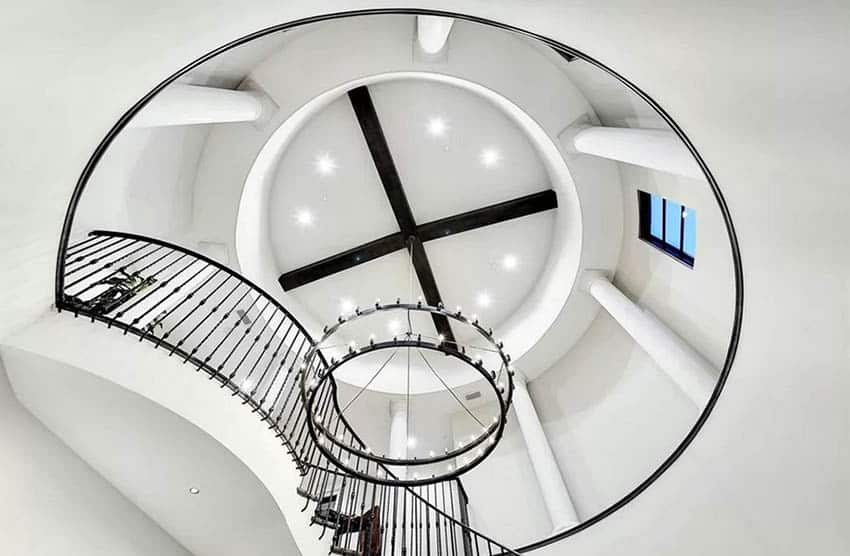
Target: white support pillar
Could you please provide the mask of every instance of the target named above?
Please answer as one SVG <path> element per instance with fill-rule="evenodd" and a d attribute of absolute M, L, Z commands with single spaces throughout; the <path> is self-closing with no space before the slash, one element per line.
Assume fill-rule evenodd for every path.
<path fill-rule="evenodd" d="M 401 400 L 391 400 L 389 409 L 390 413 L 390 436 L 388 446 L 388 457 L 396 459 L 406 458 L 408 445 L 407 416 L 407 410 L 405 402 Z M 405 478 L 406 474 L 406 467 L 394 467 L 393 472 L 401 478 Z"/>
<path fill-rule="evenodd" d="M 454 22 L 454 18 L 449 18 L 437 16 L 418 15 L 417 18 L 417 37 L 419 46 L 424 53 L 430 55 L 434 55 L 440 52 L 445 46 L 452 27 Z"/>
<path fill-rule="evenodd" d="M 178 83 L 167 87 L 160 93 L 131 120 L 130 126 L 138 128 L 168 126 L 257 121 L 261 116 L 263 111 L 262 96 L 254 92 L 205 87 Z"/>
<path fill-rule="evenodd" d="M 694 403 L 700 410 L 705 406 L 715 386 L 719 373 L 711 364 L 682 338 L 651 314 L 630 300 L 602 273 L 591 271 L 586 278 L 585 286 L 589 292 Z"/>
<path fill-rule="evenodd" d="M 578 524 L 579 520 L 567 488 L 528 391 L 525 376 L 518 370 L 514 376 L 513 406 L 519 425 L 553 528 L 553 533 L 564 531 Z"/>
<path fill-rule="evenodd" d="M 704 178 L 703 173 L 693 156 L 675 133 L 665 130 L 630 128 L 621 128 L 581 125 L 569 129 L 566 138 L 566 147 L 575 152 L 588 154 L 692 178 Z"/>

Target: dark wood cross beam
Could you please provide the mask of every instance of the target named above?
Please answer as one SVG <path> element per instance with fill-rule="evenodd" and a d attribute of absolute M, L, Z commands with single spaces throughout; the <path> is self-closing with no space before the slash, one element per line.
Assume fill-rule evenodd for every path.
<path fill-rule="evenodd" d="M 553 190 L 546 190 L 420 225 L 416 224 L 368 90 L 365 86 L 350 90 L 348 95 L 399 227 L 400 231 L 331 256 L 306 266 L 282 274 L 279 279 L 282 288 L 287 291 L 399 250 L 408 249 L 412 254 L 412 263 L 427 303 L 436 307 L 442 300 L 423 243 L 432 240 L 552 209 L 557 208 L 557 196 Z M 449 342 L 455 341 L 448 319 L 441 315 L 432 315 L 438 332 Z"/>

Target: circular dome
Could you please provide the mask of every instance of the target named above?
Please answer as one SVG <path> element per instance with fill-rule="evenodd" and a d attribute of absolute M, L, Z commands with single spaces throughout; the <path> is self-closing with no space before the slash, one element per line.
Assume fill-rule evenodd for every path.
<path fill-rule="evenodd" d="M 438 137 L 467 130 L 455 125 L 473 110 L 486 111 L 535 156 L 522 158 L 529 175 L 545 176 L 558 201 L 548 230 L 525 242 L 541 252 L 528 283 L 508 292 L 516 296 L 495 320 L 540 406 L 551 441 L 580 507 L 580 524 L 556 535 L 528 526 L 527 536 L 508 539 L 513 546 L 533 547 L 582 530 L 621 508 L 655 481 L 693 440 L 714 405 L 734 357 L 741 322 L 742 282 L 740 258 L 731 219 L 720 190 L 698 153 L 674 120 L 643 91 L 603 64 L 560 43 L 508 26 L 461 15 L 404 10 L 393 13 L 339 14 L 272 28 L 239 40 L 190 65 L 143 98 L 111 131 L 80 178 L 63 235 L 63 255 L 84 186 L 99 202 L 79 205 L 83 228 L 120 228 L 130 207 L 143 206 L 129 216 L 131 231 L 172 236 L 198 250 L 223 245 L 218 253 L 246 277 L 271 294 L 313 333 L 345 307 L 370 302 L 374 293 L 339 289 L 322 296 L 323 306 L 285 288 L 285 276 L 340 254 L 329 248 L 361 248 L 357 241 L 398 240 L 384 225 L 395 222 L 403 235 L 409 232 L 389 196 L 381 197 L 382 169 L 376 164 L 372 192 L 329 188 L 327 178 L 359 165 L 321 145 L 298 146 L 325 117 L 337 115 L 338 130 L 359 131 L 357 144 L 344 140 L 342 146 L 377 160 L 350 92 L 363 87 L 375 92 L 374 112 L 398 129 L 384 136 L 416 172 L 396 168 L 403 183 L 411 183 L 410 212 L 426 215 L 413 228 L 445 219 L 445 206 L 481 195 L 474 205 L 458 207 L 470 213 L 487 200 L 488 182 L 452 186 L 437 158 L 419 157 L 425 148 L 444 148 Z M 229 86 L 265 94 L 263 118 L 245 124 L 217 124 L 196 137 L 197 171 L 191 175 L 191 225 L 161 227 L 162 207 L 139 203 L 128 191 L 144 191 L 145 180 L 115 179 L 115 165 L 94 166 L 110 145 L 136 168 L 167 160 L 166 153 L 184 152 L 161 138 L 167 133 L 124 131 L 125 124 L 176 80 L 203 80 L 193 73 L 229 57 L 239 61 L 243 45 L 251 67 Z M 608 277 L 630 297 L 656 315 L 643 315 L 688 331 L 685 335 L 720 372 L 707 404 L 694 408 L 624 330 L 608 317 L 580 285 L 587 270 Z M 690 182 L 574 150 L 574 132 L 587 126 L 649 129 L 672 139 L 689 158 Z M 697 214 L 705 241 L 689 274 L 661 248 L 637 237 L 637 191 L 694 197 L 687 209 L 670 214 Z M 392 97 L 414 87 L 470 103 L 458 118 L 420 117 L 408 123 Z M 411 55 L 417 16 L 444 16 L 455 20 L 447 57 Z M 334 371 L 331 403 L 353 399 L 368 380 L 365 352 Z M 511 157 L 482 138 L 467 160 L 469 167 L 510 170 Z M 396 386 L 365 390 L 372 404 L 351 421 L 359 431 L 359 418 L 386 419 L 373 409 L 391 407 L 401 390 Z M 303 427 L 290 441 L 301 450 L 311 437 L 292 396 L 282 399 L 276 419 Z M 514 472 L 519 466 L 492 457 L 476 468 L 489 480 L 505 472 L 507 488 L 528 481 Z M 522 268 L 522 254 L 511 248 L 482 271 L 473 256 L 459 259 L 487 278 L 508 267 Z M 478 275 L 468 279 L 456 261 L 437 277 L 446 291 L 482 282 Z M 322 182 L 328 194 L 345 193 L 336 212 L 321 213 L 312 205 L 321 201 Z M 473 424 L 440 420 L 446 436 L 463 436 Z M 365 291 L 382 275 L 380 266 L 350 282 Z M 471 386 L 477 371 L 458 364 L 458 390 Z M 368 204 L 370 229 L 355 227 L 361 200 Z M 475 306 L 482 291 L 473 291 L 446 303 Z M 488 500 L 486 488 L 474 491 L 476 473 L 468 473 L 471 500 Z M 291 380 L 289 371 L 268 373 L 270 382 Z M 313 184 L 299 184 L 301 167 L 312 173 Z M 310 253 L 306 246 L 326 240 L 325 251 Z M 433 200 L 428 194 L 430 174 L 440 190 Z M 390 253 L 377 258 L 398 270 Z M 430 403 L 430 390 L 423 388 L 416 396 Z M 380 99 L 385 93 L 392 108 L 384 113 Z M 128 211 L 102 211 L 102 206 L 128 207 Z M 517 433 L 516 423 L 507 422 L 504 431 Z M 515 194 L 534 192 L 518 184 Z M 263 320 L 249 310 L 242 318 Z M 394 297 L 397 291 L 380 291 L 379 296 Z M 529 515 L 544 516 L 540 504 Z M 297 196 L 318 193 L 318 201 Z M 545 218 L 542 211 L 522 219 Z M 345 101 L 352 105 L 343 123 Z M 467 252 L 490 248 L 473 244 Z M 183 165 L 173 174 L 186 177 Z"/>

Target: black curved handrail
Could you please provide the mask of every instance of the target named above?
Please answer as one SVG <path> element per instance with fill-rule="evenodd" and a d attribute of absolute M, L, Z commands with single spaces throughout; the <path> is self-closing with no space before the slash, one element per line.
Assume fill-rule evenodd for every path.
<path fill-rule="evenodd" d="M 377 524 L 383 512 L 383 527 L 403 543 L 443 543 L 447 554 L 514 554 L 512 550 L 469 527 L 466 517 L 466 498 L 459 481 L 445 481 L 439 485 L 417 486 L 377 484 L 341 472 L 333 466 L 305 431 L 307 418 L 300 389 L 301 362 L 315 342 L 287 310 L 257 285 L 217 261 L 169 242 L 132 233 L 98 230 L 90 233 L 88 239 L 69 247 L 63 270 L 63 294 L 57 309 L 90 318 L 151 343 L 201 370 L 257 413 L 287 448 L 303 478 L 298 492 L 309 500 L 320 501 L 332 494 L 339 502 L 335 527 L 335 548 L 348 551 L 353 532 L 362 535 L 367 513 Z M 330 379 L 317 397 L 330 426 L 347 441 L 365 446 L 339 410 L 336 382 Z M 432 521 L 451 533 L 451 541 L 429 527 Z M 364 538 L 389 540 L 372 531 Z M 323 526 L 323 535 L 330 524 L 315 517 Z M 403 512 L 400 531 L 397 512 Z M 392 514 L 386 503 L 393 498 Z M 386 502 L 376 507 L 378 496 Z M 361 525 L 349 531 L 355 521 Z M 371 494 L 371 506 L 365 506 Z"/>
<path fill-rule="evenodd" d="M 429 9 L 395 7 L 343 11 L 312 16 L 270 26 L 237 38 L 195 59 L 161 81 L 122 115 L 99 143 L 78 177 L 64 220 L 57 251 L 55 283 L 55 305 L 61 307 L 64 281 L 63 271 L 76 211 L 87 184 L 100 160 L 116 137 L 136 114 L 167 86 L 202 64 L 223 53 L 261 37 L 315 23 L 350 17 L 403 14 L 439 16 L 464 20 L 504 30 L 543 43 L 567 59 L 587 62 L 616 79 L 654 109 L 680 139 L 698 163 L 716 200 L 726 228 L 733 260 L 735 287 L 734 318 L 726 355 L 715 389 L 691 430 L 668 457 L 648 477 L 620 499 L 605 509 L 570 529 L 521 547 L 517 551 L 526 552 L 546 546 L 587 529 L 621 509 L 652 485 L 682 454 L 698 435 L 714 408 L 724 388 L 736 356 L 742 330 L 744 294 L 743 266 L 740 247 L 728 205 L 713 174 L 688 136 L 673 118 L 646 92 L 619 73 L 588 54 L 550 38 L 503 22 L 462 13 Z"/>

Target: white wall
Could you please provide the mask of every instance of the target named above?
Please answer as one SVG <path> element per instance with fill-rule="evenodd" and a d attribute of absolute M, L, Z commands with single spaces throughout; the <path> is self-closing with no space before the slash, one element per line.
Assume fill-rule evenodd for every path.
<path fill-rule="evenodd" d="M 460 477 L 469 498 L 469 514 L 471 527 L 510 547 L 517 547 L 548 536 L 552 528 L 514 411 L 510 411 L 502 439 L 490 455 L 477 467 Z M 451 421 L 452 431 L 455 442 L 461 439 L 467 440 L 471 434 L 480 434 L 480 427 L 463 411 L 454 413 Z M 484 414 L 480 409 L 476 414 Z"/>
<path fill-rule="evenodd" d="M 691 345 L 718 368 L 722 367 L 730 337 L 734 312 L 734 273 L 727 232 L 713 195 L 705 181 L 676 176 L 627 164 L 619 164 L 622 177 L 624 225 L 623 247 L 614 283 L 631 299 L 650 311 Z M 654 193 L 685 205 L 696 214 L 696 252 L 694 268 L 688 268 L 660 250 L 638 238 L 638 190 Z"/>
<path fill-rule="evenodd" d="M 328 552 L 329 536 L 319 539 L 316 529 L 310 528 L 309 514 L 301 513 L 305 500 L 295 493 L 301 479 L 287 451 L 272 430 L 229 392 L 182 364 L 178 358 L 169 358 L 166 350 L 156 350 L 134 338 L 92 323 L 83 318 L 75 319 L 69 313 L 51 314 L 5 340 L 2 351 L 17 350 L 39 355 L 92 374 L 149 399 L 187 420 L 217 440 L 257 476 L 274 499 L 289 531 L 288 541 L 279 549 L 283 552 L 299 552 L 310 555 Z"/>
<path fill-rule="evenodd" d="M 187 555 L 191 554 L 99 475 L 20 405 L 13 393 L 0 361 L 0 490 L 2 497 L 0 504 L 0 552 L 25 556 L 64 554 L 94 556 Z"/>
<path fill-rule="evenodd" d="M 187 232 L 191 226 L 193 187 L 199 158 L 209 132 L 209 126 L 195 125 L 125 129 L 118 135 L 97 167 L 81 199 L 75 221 L 74 234 L 84 233 L 97 228 L 125 231 L 165 238 L 176 238 Z"/>
<path fill-rule="evenodd" d="M 77 368 L 26 351 L 3 348 L 2 353 L 9 380 L 20 403 L 95 471 L 180 544 L 196 556 L 258 556 L 278 553 L 292 543 L 284 518 L 268 491 L 243 463 L 214 439 L 176 414 L 141 396 Z M 189 487 L 200 488 L 199 495 L 189 494 Z"/>
<path fill-rule="evenodd" d="M 650 475 L 673 451 L 696 421 L 697 411 L 675 385 L 604 310 L 573 350 L 544 375 L 529 383 L 529 389 L 579 516 L 583 521 L 616 502 Z"/>

